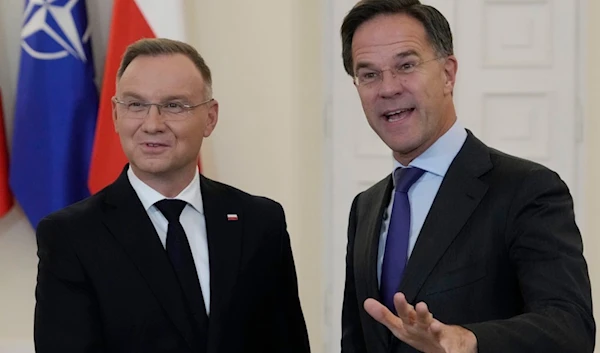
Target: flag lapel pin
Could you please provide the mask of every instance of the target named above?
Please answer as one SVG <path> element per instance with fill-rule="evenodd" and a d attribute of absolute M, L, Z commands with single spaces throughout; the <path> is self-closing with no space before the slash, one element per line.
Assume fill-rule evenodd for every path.
<path fill-rule="evenodd" d="M 238 219 L 238 215 L 236 214 L 227 214 L 227 220 L 230 221 L 237 221 Z"/>

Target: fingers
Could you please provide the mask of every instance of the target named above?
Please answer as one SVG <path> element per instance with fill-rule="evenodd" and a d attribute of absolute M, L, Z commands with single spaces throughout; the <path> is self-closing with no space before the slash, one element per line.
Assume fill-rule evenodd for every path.
<path fill-rule="evenodd" d="M 389 309 L 374 299 L 369 298 L 364 301 L 364 308 L 374 319 L 383 324 L 387 326 L 393 324 L 395 319 L 397 319 L 395 315 L 389 311 Z"/>
<path fill-rule="evenodd" d="M 366 312 L 376 320 L 379 322 L 383 321 L 385 317 L 385 310 L 387 310 L 387 308 L 377 301 L 373 299 L 369 298 L 365 300 L 364 304 L 364 308 Z"/>
<path fill-rule="evenodd" d="M 386 307 L 380 303 L 376 300 L 370 298 L 365 300 L 363 307 L 364 306 L 365 311 L 377 321 L 382 324 L 386 326 L 392 333 L 398 337 L 402 336 L 403 325 L 402 321 L 396 316 Z"/>
<path fill-rule="evenodd" d="M 431 325 L 436 322 L 440 325 L 439 321 L 435 320 L 426 303 L 420 302 L 414 307 L 406 301 L 405 296 L 401 293 L 397 293 L 394 298 L 394 302 L 397 310 L 398 316 L 394 315 L 389 309 L 376 300 L 371 298 L 366 299 L 364 303 L 364 308 L 367 313 L 377 321 L 383 324 L 391 330 L 405 327 L 406 326 L 412 327 L 417 326 L 422 330 L 428 331 Z"/>
<path fill-rule="evenodd" d="M 443 330 L 446 325 L 435 319 L 432 319 L 432 321 L 429 327 L 430 332 L 436 337 L 439 339 L 441 335 Z"/>
<path fill-rule="evenodd" d="M 416 324 L 425 329 L 429 328 L 434 319 L 432 314 L 429 310 L 427 304 L 423 302 L 421 302 L 417 304 L 415 309 L 416 313 Z"/>
<path fill-rule="evenodd" d="M 388 308 L 372 298 L 366 299 L 363 305 L 366 312 L 370 315 L 377 321 L 387 327 L 395 337 L 420 351 L 429 352 L 442 352 L 441 340 L 446 326 L 434 318 L 426 303 L 421 302 L 413 306 L 407 302 L 403 293 L 397 293 L 394 297 L 394 303 L 398 316 L 394 315 Z"/>
<path fill-rule="evenodd" d="M 363 303 L 365 311 L 377 321 L 387 327 L 395 337 L 418 350 L 425 352 L 439 352 L 446 351 L 443 344 L 444 337 L 448 336 L 448 326 L 435 319 L 430 311 L 426 303 L 420 302 L 414 306 L 408 303 L 403 293 L 396 293 L 394 297 L 394 303 L 398 316 L 394 315 L 389 309 L 374 299 L 369 298 Z"/>
<path fill-rule="evenodd" d="M 394 299 L 394 303 L 398 317 L 402 320 L 404 324 L 413 325 L 416 321 L 417 317 L 416 312 L 413 306 L 406 301 L 404 294 L 399 292 L 395 294 Z"/>

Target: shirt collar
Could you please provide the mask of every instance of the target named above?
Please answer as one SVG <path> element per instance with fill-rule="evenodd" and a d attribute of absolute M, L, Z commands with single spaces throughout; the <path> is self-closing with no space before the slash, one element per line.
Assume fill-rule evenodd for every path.
<path fill-rule="evenodd" d="M 441 177 L 444 177 L 450 165 L 462 147 L 467 137 L 467 133 L 463 126 L 457 120 L 449 130 L 436 141 L 425 151 L 415 159 L 409 163 L 409 166 L 416 167 Z M 394 159 L 393 167 L 395 171 L 399 167 L 403 168 L 406 167 Z"/>
<path fill-rule="evenodd" d="M 127 171 L 127 175 L 130 182 L 146 211 L 147 211 L 157 202 L 166 198 L 166 197 L 145 183 L 136 176 L 131 167 L 129 167 Z M 200 214 L 204 214 L 203 209 L 203 204 L 199 179 L 199 173 L 197 168 L 196 172 L 192 181 L 175 197 L 172 199 L 178 199 L 186 202 L 199 212 Z"/>

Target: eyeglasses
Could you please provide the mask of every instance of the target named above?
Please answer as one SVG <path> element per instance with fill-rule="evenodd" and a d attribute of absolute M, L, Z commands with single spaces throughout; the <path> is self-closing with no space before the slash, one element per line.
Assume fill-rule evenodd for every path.
<path fill-rule="evenodd" d="M 186 114 L 186 113 L 194 109 L 210 102 L 214 100 L 214 97 L 194 105 L 185 104 L 178 102 L 157 103 L 141 102 L 143 101 L 133 100 L 123 101 L 118 99 L 117 97 L 113 97 L 112 101 L 125 109 L 125 113 L 124 117 L 134 119 L 144 119 L 149 113 L 151 106 L 156 106 L 159 114 L 166 120 L 183 120 L 190 115 Z"/>
<path fill-rule="evenodd" d="M 383 79 L 383 73 L 388 70 L 394 78 L 398 76 L 407 76 L 415 72 L 417 68 L 424 64 L 442 58 L 440 57 L 435 57 L 435 58 L 423 61 L 416 61 L 416 60 L 405 62 L 391 69 L 379 70 L 367 68 L 359 68 L 353 79 L 356 86 L 361 87 L 374 87 L 379 85 Z"/>

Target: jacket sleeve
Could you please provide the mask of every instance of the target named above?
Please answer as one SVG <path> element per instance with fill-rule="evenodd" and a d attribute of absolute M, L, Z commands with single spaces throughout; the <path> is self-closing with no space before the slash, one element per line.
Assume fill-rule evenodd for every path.
<path fill-rule="evenodd" d="M 281 269 L 279 281 L 281 284 L 281 303 L 277 304 L 282 309 L 279 313 L 280 322 L 278 326 L 279 334 L 278 334 L 280 350 L 281 353 L 310 353 L 310 347 L 307 329 L 299 298 L 297 277 L 293 255 L 290 242 L 290 238 L 287 229 L 284 212 L 280 205 L 278 206 L 281 240 L 280 255 L 281 253 Z"/>
<path fill-rule="evenodd" d="M 37 229 L 38 253 L 39 259 L 36 292 L 36 301 L 34 321 L 34 340 L 37 353 L 51 353 L 56 352 L 71 353 L 95 353 L 104 351 L 101 333 L 101 327 L 98 306 L 90 284 L 74 249 L 74 244 L 70 243 L 65 224 L 47 218 L 41 221 Z"/>
<path fill-rule="evenodd" d="M 556 173 L 545 169 L 529 172 L 512 204 L 507 225 L 506 245 L 509 250 L 511 264 L 517 274 L 524 301 L 524 314 L 505 320 L 485 322 L 464 326 L 476 334 L 479 353 L 513 352 L 550 353 L 580 353 L 593 352 L 596 331 L 592 310 L 590 282 L 580 233 L 576 225 L 572 200 L 567 187 Z"/>

